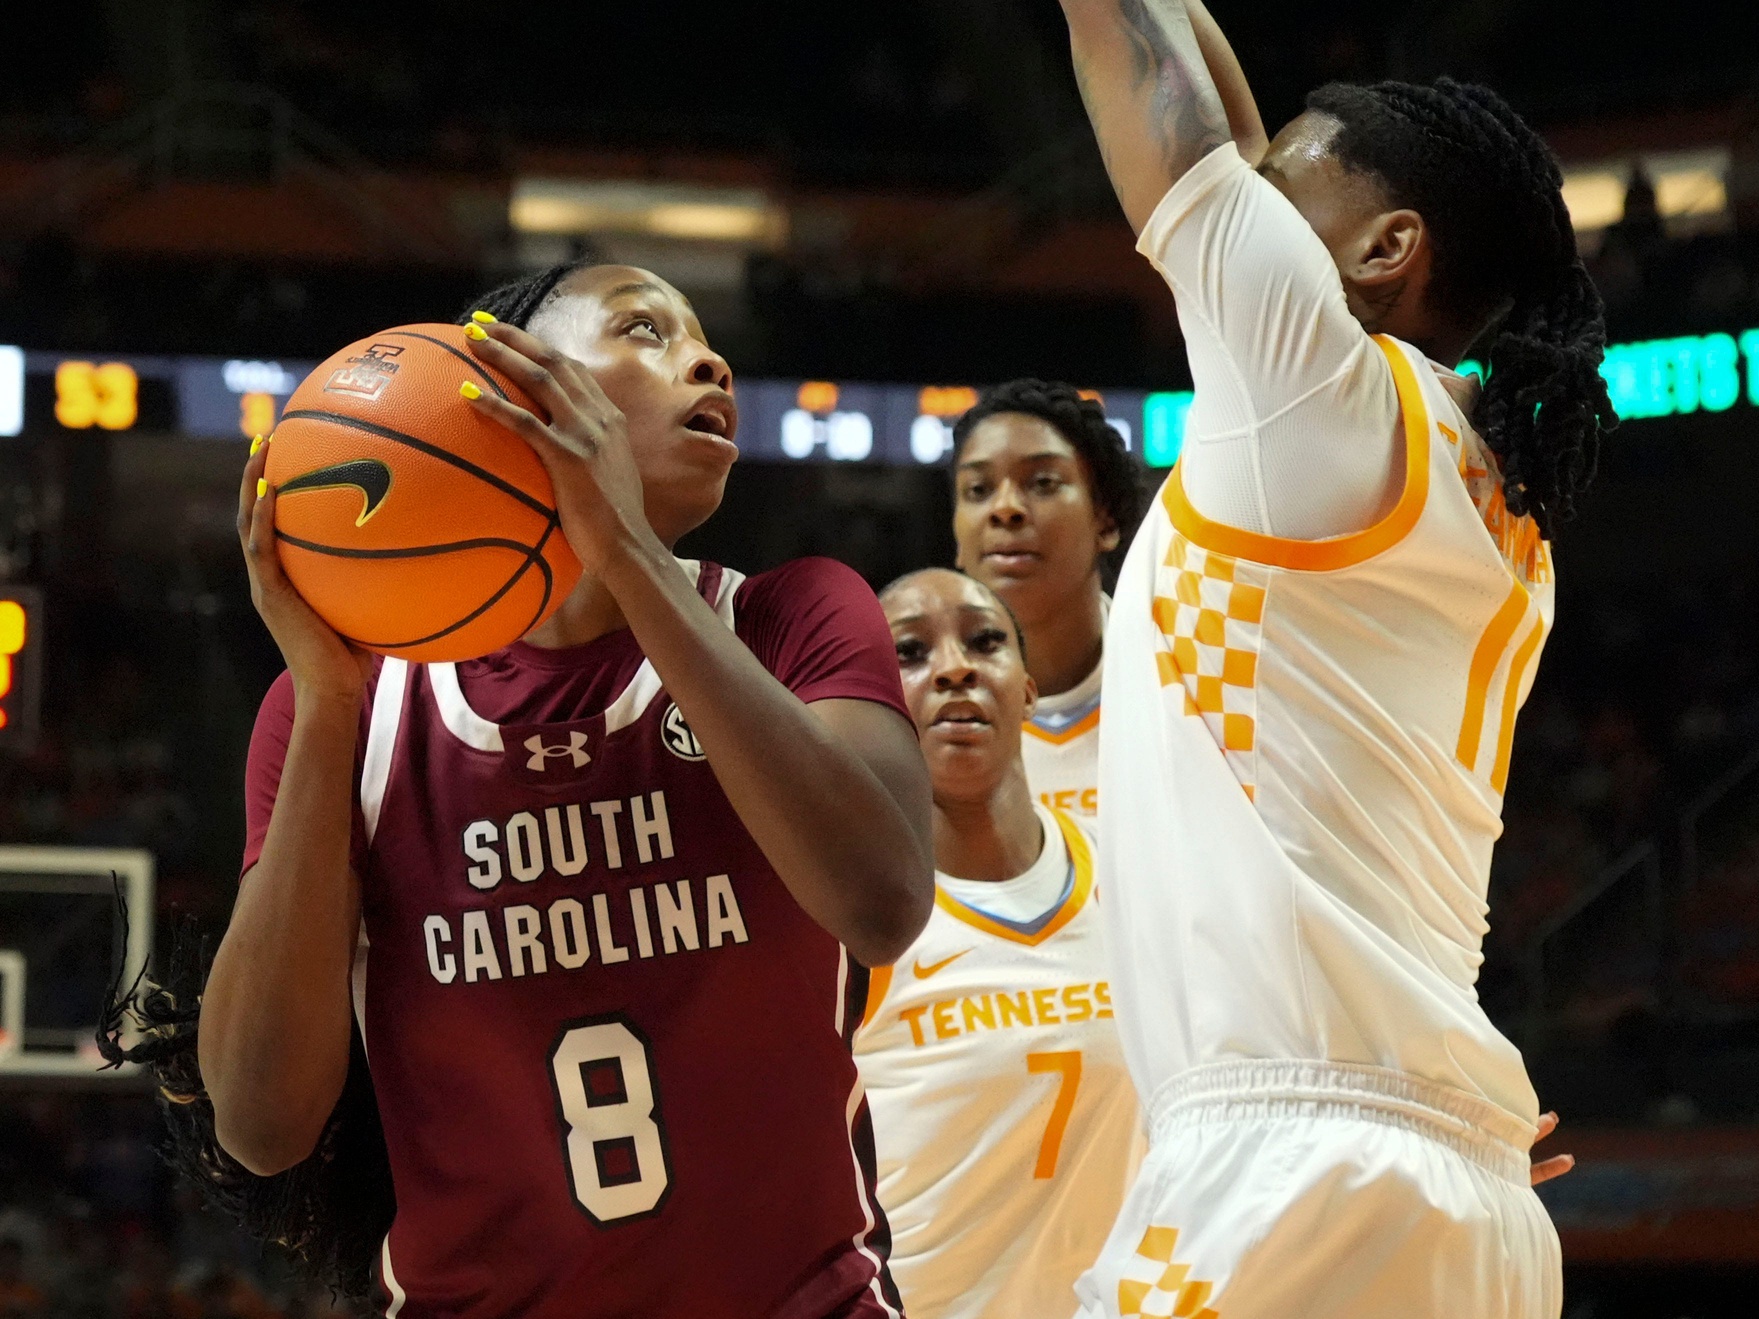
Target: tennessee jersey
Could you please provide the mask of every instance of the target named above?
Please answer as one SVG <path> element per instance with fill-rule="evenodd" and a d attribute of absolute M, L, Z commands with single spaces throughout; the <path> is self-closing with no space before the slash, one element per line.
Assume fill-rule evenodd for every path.
<path fill-rule="evenodd" d="M 1023 725 L 1022 756 L 1032 794 L 1044 805 L 1090 821 L 1097 816 L 1099 739 L 1103 662 L 1074 688 L 1052 696 L 1041 696 L 1032 717 Z M 1110 598 L 1102 601 L 1109 617 Z"/>
<path fill-rule="evenodd" d="M 1363 532 L 1317 541 L 1286 540 L 1210 522 L 1188 502 L 1175 468 L 1134 543 L 1115 597 L 1106 649 L 1106 689 L 1116 709 L 1102 763 L 1102 864 L 1125 1050 L 1144 1096 L 1192 1068 L 1238 1058 L 1326 1059 L 1391 1069 L 1476 1095 L 1504 1113 L 1511 1143 L 1530 1144 L 1538 1107 L 1518 1051 L 1489 1022 L 1474 993 L 1486 925 L 1486 887 L 1514 725 L 1553 615 L 1552 559 L 1529 519 L 1509 516 L 1493 462 L 1422 354 L 1384 336 L 1374 341 L 1397 389 L 1403 428 L 1405 483 L 1393 509 Z"/>
<path fill-rule="evenodd" d="M 1091 839 L 1068 815 L 1041 809 L 1048 851 L 1068 866 L 1064 898 L 1031 927 L 998 919 L 965 905 L 938 884 L 935 909 L 921 937 L 893 967 L 876 970 L 855 1050 L 874 1120 L 880 1196 L 893 1230 L 891 1268 L 912 1319 L 969 1319 L 1072 1314 L 1074 1281 L 1096 1256 L 1121 1203 L 1140 1154 L 1138 1107 L 1118 1046 L 1094 887 Z"/>

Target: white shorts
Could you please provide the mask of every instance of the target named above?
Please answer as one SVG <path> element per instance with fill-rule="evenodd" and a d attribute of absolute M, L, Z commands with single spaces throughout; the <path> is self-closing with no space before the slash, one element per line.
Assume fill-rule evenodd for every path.
<path fill-rule="evenodd" d="M 1331 1063 L 1242 1061 L 1207 1065 L 1180 1076 L 1150 1102 L 1151 1149 L 1099 1259 L 1077 1284 L 1081 1319 L 1148 1317 L 1208 1319 L 1558 1319 L 1562 1306 L 1561 1255 L 1555 1229 L 1530 1186 L 1524 1124 L 1472 1095 L 1390 1070 Z"/>

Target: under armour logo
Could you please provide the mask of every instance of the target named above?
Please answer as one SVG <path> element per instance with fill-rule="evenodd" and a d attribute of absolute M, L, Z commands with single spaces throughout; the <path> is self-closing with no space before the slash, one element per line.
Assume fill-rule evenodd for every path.
<path fill-rule="evenodd" d="M 589 763 L 591 758 L 585 749 L 588 739 L 584 731 L 575 730 L 570 732 L 568 744 L 549 747 L 545 746 L 540 735 L 535 734 L 525 740 L 523 746 L 532 753 L 526 762 L 529 770 L 542 772 L 548 758 L 565 755 L 571 758 L 573 768 L 578 769 Z"/>

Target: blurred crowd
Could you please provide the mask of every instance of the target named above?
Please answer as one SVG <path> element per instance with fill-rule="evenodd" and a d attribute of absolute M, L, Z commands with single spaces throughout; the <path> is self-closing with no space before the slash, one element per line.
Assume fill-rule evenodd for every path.
<path fill-rule="evenodd" d="M 285 1257 L 246 1240 L 200 1206 L 189 1188 L 173 1186 L 155 1151 L 156 1121 L 145 1093 L 98 1097 L 0 1092 L 0 1319 L 302 1319 L 354 1313 L 326 1291 L 299 1281 Z"/>

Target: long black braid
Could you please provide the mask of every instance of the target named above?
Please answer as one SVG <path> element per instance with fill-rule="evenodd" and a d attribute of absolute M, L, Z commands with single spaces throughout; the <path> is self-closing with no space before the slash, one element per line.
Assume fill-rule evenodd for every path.
<path fill-rule="evenodd" d="M 395 1215 L 395 1196 L 381 1119 L 359 1030 L 354 1028 L 345 1085 L 312 1154 L 294 1167 L 268 1177 L 255 1175 L 222 1147 L 216 1135 L 214 1109 L 200 1074 L 197 1051 L 201 998 L 211 961 L 211 945 L 189 920 L 176 930 L 168 960 L 130 986 L 114 986 L 98 1034 L 99 1049 L 111 1064 L 135 1063 L 154 1075 L 167 1135 L 161 1151 L 174 1170 L 200 1190 L 204 1199 L 256 1239 L 285 1247 L 312 1278 L 357 1301 L 370 1298 L 380 1246 Z M 478 309 L 523 329 L 568 276 L 591 261 L 555 266 L 488 291 L 457 318 L 462 322 Z"/>
<path fill-rule="evenodd" d="M 1579 258 L 1556 159 L 1542 140 L 1494 91 L 1441 77 L 1431 87 L 1390 81 L 1369 86 L 1330 84 L 1310 94 L 1307 106 L 1341 121 L 1331 148 L 1343 165 L 1376 178 L 1394 204 L 1421 213 L 1435 246 L 1430 303 L 1465 324 L 1494 326 L 1485 388 L 1472 419 L 1501 464 L 1507 506 L 1514 515 L 1530 515 L 1546 538 L 1575 511 L 1575 499 L 1595 475 L 1601 436 L 1617 422 L 1599 369 L 1606 341 L 1603 303 Z"/>

